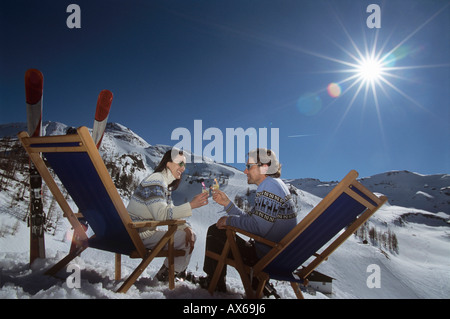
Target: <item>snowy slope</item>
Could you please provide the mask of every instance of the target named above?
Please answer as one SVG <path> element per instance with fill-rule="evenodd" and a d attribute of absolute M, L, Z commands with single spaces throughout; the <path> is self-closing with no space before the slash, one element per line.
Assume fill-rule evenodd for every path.
<path fill-rule="evenodd" d="M 374 192 L 384 194 L 388 197 L 391 204 L 406 207 L 421 209 L 436 213 L 443 212 L 450 215 L 450 174 L 427 175 L 406 171 L 393 171 L 374 175 L 375 176 L 361 178 L 360 182 Z M 322 182 L 316 179 L 296 179 L 288 181 L 293 185 L 322 197 L 326 195 L 337 182 Z"/>
<path fill-rule="evenodd" d="M 333 295 L 305 294 L 306 298 L 447 298 L 450 294 L 450 248 L 449 175 L 424 175 L 408 172 L 388 172 L 361 179 L 362 183 L 374 192 L 387 195 L 390 201 L 370 219 L 369 227 L 373 227 L 381 234 L 388 231 L 395 233 L 398 239 L 398 250 L 392 250 L 380 243 L 370 242 L 364 245 L 359 237 L 353 236 L 340 247 L 317 269 L 333 278 Z M 190 299 L 201 298 L 241 298 L 244 293 L 237 273 L 230 270 L 227 280 L 229 290 L 228 294 L 216 294 L 212 297 L 204 290 L 190 283 L 178 282 L 175 290 L 170 291 L 167 286 L 152 279 L 162 263 L 162 259 L 155 260 L 143 273 L 135 286 L 126 295 L 113 293 L 121 284 L 114 281 L 114 256 L 110 253 L 89 249 L 72 262 L 81 269 L 81 288 L 68 288 L 65 279 L 70 273 L 60 272 L 60 278 L 47 277 L 42 273 L 66 254 L 70 245 L 71 231 L 68 222 L 62 218 L 55 218 L 53 227 L 46 235 L 46 247 L 47 259 L 38 261 L 29 268 L 28 261 L 29 229 L 24 221 L 29 195 L 24 188 L 23 198 L 17 195 L 17 189 L 22 189 L 27 177 L 24 172 L 17 172 L 12 179 L 2 179 L 2 189 L 0 195 L 0 298 L 172 298 Z M 133 176 L 131 184 L 135 183 L 151 172 L 168 147 L 161 145 L 151 145 L 125 127 L 119 124 L 109 124 L 100 150 L 106 162 L 114 164 L 120 172 L 111 176 L 128 175 Z M 199 164 L 189 164 L 178 190 L 172 195 L 177 205 L 185 202 L 201 191 L 201 181 L 210 186 L 216 177 L 230 199 L 254 192 L 256 186 L 247 184 L 246 175 L 230 166 L 208 162 Z M 189 269 L 201 276 L 203 262 L 206 230 L 224 213 L 219 205 L 211 200 L 207 206 L 194 210 L 192 217 L 188 220 L 197 234 L 197 241 Z M 335 183 L 306 178 L 286 181 L 294 192 L 300 211 L 299 220 L 309 212 L 331 189 Z M 380 288 L 368 288 L 369 265 L 377 265 L 380 270 Z M 0 136 L 14 136 L 18 131 L 26 129 L 25 124 L 14 124 L 0 125 Z M 45 134 L 64 134 L 66 126 L 60 123 L 46 123 L 44 127 Z M 282 298 L 295 298 L 289 284 L 276 282 L 276 287 Z M 122 274 L 125 278 L 134 268 L 138 261 L 122 257 Z M 51 197 L 44 191 L 44 211 L 50 211 Z M 126 205 L 130 191 L 125 189 L 120 191 Z M 61 214 L 60 210 L 54 208 L 53 215 Z"/>

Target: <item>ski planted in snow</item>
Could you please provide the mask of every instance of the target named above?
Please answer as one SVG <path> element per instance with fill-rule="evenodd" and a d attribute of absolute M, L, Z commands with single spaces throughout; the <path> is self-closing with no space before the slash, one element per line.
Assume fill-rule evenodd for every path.
<path fill-rule="evenodd" d="M 29 164 L 30 200 L 30 209 L 27 220 L 30 228 L 30 266 L 36 258 L 45 258 L 45 252 L 44 229 L 46 217 L 43 210 L 42 199 L 42 178 L 30 158 Z M 39 70 L 33 69 L 28 69 L 25 74 L 25 85 L 28 134 L 33 137 L 41 136 L 42 132 L 42 114 L 43 82 L 43 75 Z"/>
<path fill-rule="evenodd" d="M 113 95 L 109 90 L 102 90 L 98 97 L 96 110 L 94 123 L 92 136 L 95 144 L 99 150 L 102 141 L 108 118 L 110 109 L 112 103 Z"/>
<path fill-rule="evenodd" d="M 93 129 L 92 133 L 92 137 L 98 149 L 99 149 L 101 144 L 106 127 L 107 121 L 109 114 L 110 108 L 112 103 L 113 95 L 109 90 L 102 90 L 98 96 L 95 116 Z M 70 250 L 71 252 L 76 250 L 80 248 L 77 234 L 74 232 Z M 82 218 L 79 218 L 79 221 L 86 232 L 87 228 L 88 230 L 88 225 L 86 220 Z"/>

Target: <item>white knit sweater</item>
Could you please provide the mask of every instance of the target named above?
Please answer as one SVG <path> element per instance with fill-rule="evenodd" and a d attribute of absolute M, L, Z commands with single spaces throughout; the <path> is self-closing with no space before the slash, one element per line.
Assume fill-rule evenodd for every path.
<path fill-rule="evenodd" d="M 132 196 L 128 205 L 127 209 L 133 221 L 155 220 L 158 221 L 184 218 L 192 215 L 192 211 L 189 202 L 179 206 L 174 206 L 170 194 L 168 187 L 175 179 L 172 173 L 167 168 L 161 172 L 154 173 L 142 180 Z M 156 228 L 152 227 L 139 229 L 140 238 L 144 239 L 150 237 L 155 233 Z"/>

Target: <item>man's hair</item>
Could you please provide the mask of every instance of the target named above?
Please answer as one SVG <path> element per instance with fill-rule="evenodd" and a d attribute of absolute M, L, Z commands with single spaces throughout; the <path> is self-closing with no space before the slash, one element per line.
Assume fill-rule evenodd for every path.
<path fill-rule="evenodd" d="M 281 176 L 281 165 L 278 160 L 275 153 L 269 149 L 263 148 L 258 148 L 251 150 L 248 154 L 248 158 L 252 158 L 255 159 L 257 164 L 264 165 L 268 165 L 268 169 L 265 175 L 277 178 Z"/>

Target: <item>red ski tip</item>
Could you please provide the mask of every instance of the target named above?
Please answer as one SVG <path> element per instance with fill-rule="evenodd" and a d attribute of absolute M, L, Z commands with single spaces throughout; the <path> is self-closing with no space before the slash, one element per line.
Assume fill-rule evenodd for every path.
<path fill-rule="evenodd" d="M 43 75 L 39 70 L 35 69 L 28 69 L 25 74 L 25 78 L 26 102 L 31 105 L 38 103 L 42 99 L 43 85 Z"/>
<path fill-rule="evenodd" d="M 112 92 L 108 90 L 102 90 L 98 96 L 97 105 L 95 116 L 95 120 L 100 122 L 101 121 L 105 120 L 108 116 L 112 102 L 113 96 Z"/>

